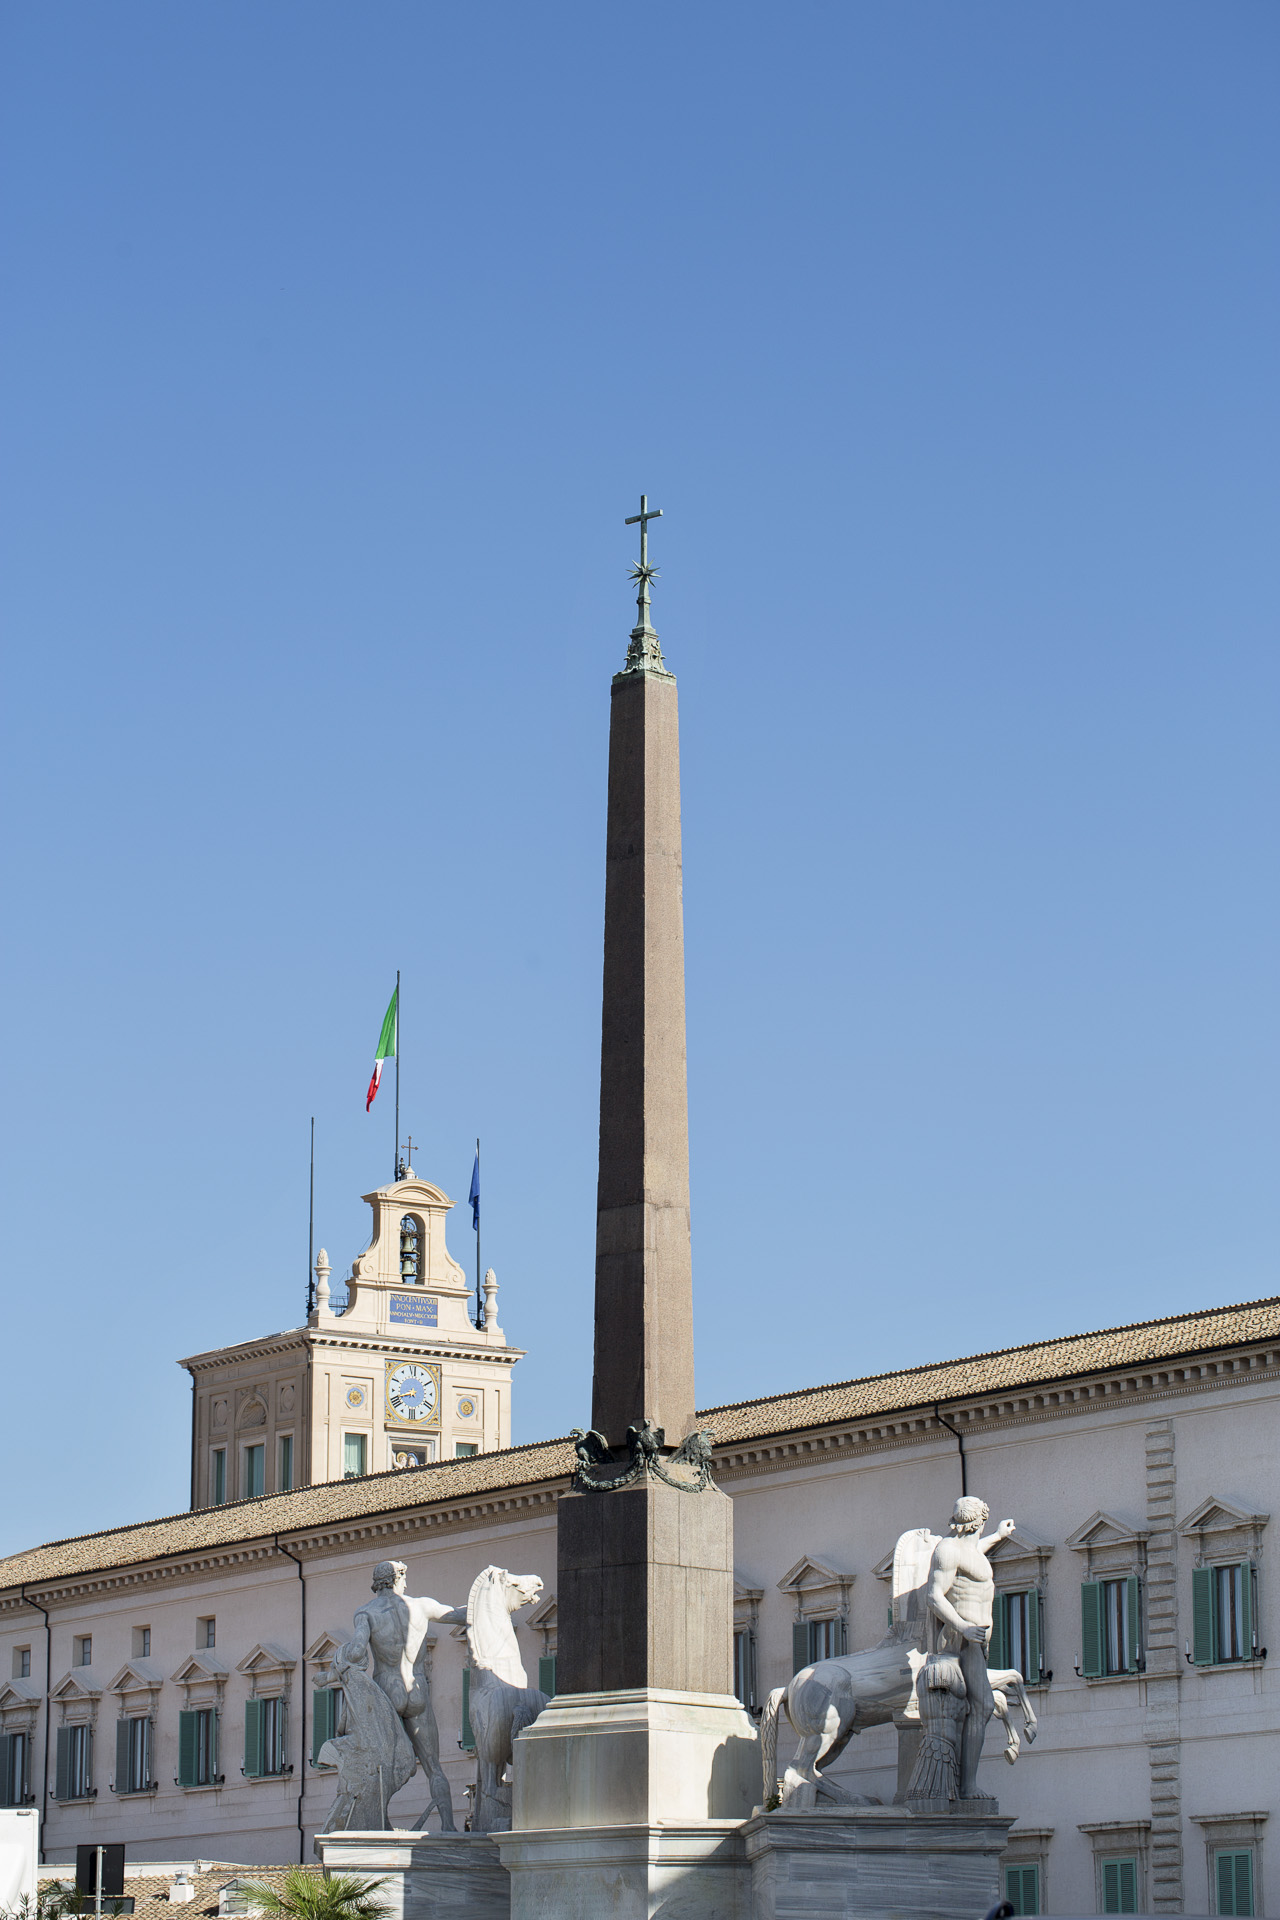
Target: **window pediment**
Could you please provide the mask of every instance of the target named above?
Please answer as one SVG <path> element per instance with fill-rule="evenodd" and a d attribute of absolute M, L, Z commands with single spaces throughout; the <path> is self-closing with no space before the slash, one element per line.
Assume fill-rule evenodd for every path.
<path fill-rule="evenodd" d="M 798 1618 L 847 1611 L 849 1594 L 855 1575 L 832 1568 L 814 1557 L 806 1555 L 800 1559 L 778 1583 L 778 1590 L 795 1595 Z"/>
<path fill-rule="evenodd" d="M 108 1684 L 107 1691 L 117 1695 L 126 1707 L 133 1705 L 137 1710 L 154 1708 L 164 1681 L 163 1673 L 148 1660 L 137 1659 L 126 1663 Z"/>
<path fill-rule="evenodd" d="M 292 1671 L 297 1664 L 296 1658 L 272 1643 L 259 1643 L 236 1665 L 236 1671 L 251 1679 L 253 1697 L 258 1697 L 260 1693 L 271 1695 L 287 1692 Z"/>
<path fill-rule="evenodd" d="M 1149 1529 L 1103 1511 L 1098 1511 L 1067 1537 L 1066 1546 L 1084 1555 L 1088 1577 L 1132 1574 L 1144 1566 Z"/>
<path fill-rule="evenodd" d="M 1047 1562 L 1055 1549 L 1054 1545 L 1029 1526 L 1019 1524 L 1012 1535 L 996 1543 L 989 1551 L 988 1558 L 995 1571 L 998 1586 L 1006 1588 L 1016 1587 L 1019 1582 L 1034 1584 L 1047 1576 Z"/>
<path fill-rule="evenodd" d="M 0 1686 L 0 1731 L 9 1732 L 30 1730 L 34 1727 L 43 1694 L 29 1680 L 15 1679 Z"/>
<path fill-rule="evenodd" d="M 227 1666 L 211 1652 L 203 1651 L 187 1657 L 172 1676 L 173 1682 L 184 1687 L 184 1710 L 220 1705 L 223 1691 L 228 1674 Z"/>
<path fill-rule="evenodd" d="M 90 1668 L 71 1669 L 51 1690 L 50 1697 L 61 1705 L 63 1724 L 95 1724 L 97 1716 L 98 1705 L 102 1692 L 102 1684 Z"/>
<path fill-rule="evenodd" d="M 1269 1514 L 1251 1513 L 1215 1496 L 1210 1496 L 1199 1504 L 1178 1526 L 1178 1532 L 1184 1537 L 1250 1530 L 1259 1532 L 1268 1524 Z"/>
<path fill-rule="evenodd" d="M 305 1660 L 307 1664 L 322 1667 L 330 1665 L 334 1655 L 349 1636 L 326 1631 L 315 1638 L 305 1652 Z"/>

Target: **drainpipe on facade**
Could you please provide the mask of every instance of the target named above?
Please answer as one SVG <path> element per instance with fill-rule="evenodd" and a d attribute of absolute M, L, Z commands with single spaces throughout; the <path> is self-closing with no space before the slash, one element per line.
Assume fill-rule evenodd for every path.
<path fill-rule="evenodd" d="M 307 1621 L 305 1580 L 302 1563 L 295 1554 L 281 1545 L 278 1533 L 274 1538 L 276 1550 L 293 1561 L 297 1568 L 300 1585 L 301 1625 L 301 1691 L 299 1712 L 301 1733 L 300 1741 L 299 1772 L 300 1781 L 297 1809 L 297 1823 L 299 1834 L 299 1865 L 306 1865 L 304 1813 L 303 1806 L 306 1782 L 306 1704 L 307 1690 L 306 1657 Z"/>
<path fill-rule="evenodd" d="M 934 1415 L 938 1423 L 957 1439 L 961 1477 L 961 1497 L 967 1496 L 967 1467 L 963 1435 L 941 1414 L 938 1403 L 934 1403 Z"/>
<path fill-rule="evenodd" d="M 39 1603 L 27 1597 L 25 1583 L 21 1583 L 21 1600 L 43 1614 L 45 1629 L 45 1715 L 44 1750 L 42 1756 L 42 1788 L 39 1845 L 39 1861 L 41 1865 L 45 1864 L 45 1828 L 47 1813 L 50 1723 L 51 1719 L 51 1630 L 48 1611 Z"/>

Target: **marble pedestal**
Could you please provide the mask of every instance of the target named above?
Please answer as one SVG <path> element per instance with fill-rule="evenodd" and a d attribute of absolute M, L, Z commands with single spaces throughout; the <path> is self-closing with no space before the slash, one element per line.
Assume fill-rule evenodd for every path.
<path fill-rule="evenodd" d="M 511 1920 L 593 1920 L 605 1912 L 614 1920 L 647 1920 L 666 1911 L 691 1920 L 746 1920 L 748 1884 L 740 1831 L 760 1795 L 760 1765 L 757 1729 L 732 1696 L 638 1687 L 622 1691 L 558 1695 L 515 1742 L 512 1832 L 495 1836 L 511 1880 Z"/>
<path fill-rule="evenodd" d="M 976 1920 L 1001 1899 L 999 1862 L 1013 1818 L 989 1813 L 920 1813 L 895 1807 L 754 1815 L 741 1832 L 750 1871 L 750 1920 Z"/>
<path fill-rule="evenodd" d="M 378 1897 L 392 1908 L 392 1920 L 510 1920 L 510 1881 L 491 1836 L 391 1830 L 318 1834 L 314 1848 L 326 1872 L 386 1879 Z"/>

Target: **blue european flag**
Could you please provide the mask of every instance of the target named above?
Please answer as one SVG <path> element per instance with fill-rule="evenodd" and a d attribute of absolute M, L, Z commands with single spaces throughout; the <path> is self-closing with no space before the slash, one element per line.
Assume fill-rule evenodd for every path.
<path fill-rule="evenodd" d="M 479 1151 L 477 1147 L 469 1195 L 468 1196 L 473 1215 L 473 1229 L 479 1232 L 480 1196 L 480 1180 Z"/>

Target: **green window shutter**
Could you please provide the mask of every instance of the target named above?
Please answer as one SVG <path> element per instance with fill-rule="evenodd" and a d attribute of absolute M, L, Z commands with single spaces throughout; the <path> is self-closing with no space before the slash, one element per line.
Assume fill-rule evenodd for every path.
<path fill-rule="evenodd" d="M 792 1634 L 793 1644 L 792 1665 L 794 1674 L 811 1662 L 809 1623 L 801 1621 L 793 1623 Z"/>
<path fill-rule="evenodd" d="M 848 1637 L 846 1617 L 842 1614 L 838 1619 L 836 1634 L 836 1658 L 845 1655 L 848 1649 L 847 1644 Z"/>
<path fill-rule="evenodd" d="M 1253 1591 L 1254 1571 L 1251 1564 L 1246 1563 L 1241 1566 L 1241 1657 L 1246 1660 L 1252 1658 L 1253 1646 Z"/>
<path fill-rule="evenodd" d="M 1005 1874 L 1006 1896 L 1016 1915 L 1038 1915 L 1040 1911 L 1039 1896 L 1039 1868 L 1034 1863 L 1008 1867 Z"/>
<path fill-rule="evenodd" d="M 556 1654 L 540 1656 L 538 1666 L 538 1688 L 550 1698 L 554 1698 L 556 1691 Z"/>
<path fill-rule="evenodd" d="M 1136 1672 L 1141 1665 L 1141 1630 L 1140 1583 L 1137 1576 L 1131 1576 L 1126 1581 L 1126 1611 L 1128 1628 L 1129 1648 L 1128 1672 Z"/>
<path fill-rule="evenodd" d="M 994 1596 L 991 1637 L 988 1648 L 988 1666 L 994 1670 L 1003 1670 L 1009 1666 L 1008 1643 L 1008 1620 L 1011 1595 L 998 1593 Z"/>
<path fill-rule="evenodd" d="M 61 1802 L 70 1798 L 70 1783 L 72 1728 L 66 1726 L 57 1729 L 56 1743 L 55 1798 Z"/>
<path fill-rule="evenodd" d="M 116 1724 L 115 1789 L 117 1794 L 128 1792 L 131 1786 L 130 1773 L 130 1720 L 121 1718 Z"/>
<path fill-rule="evenodd" d="M 464 1667 L 462 1675 L 462 1711 L 461 1744 L 465 1752 L 474 1752 L 475 1742 L 470 1719 L 469 1706 L 471 1671 L 470 1667 Z"/>
<path fill-rule="evenodd" d="M 1207 1567 L 1193 1568 L 1192 1581 L 1192 1640 L 1193 1662 L 1198 1665 L 1211 1664 L 1216 1657 L 1216 1607 L 1215 1570 Z"/>
<path fill-rule="evenodd" d="M 13 1778 L 14 1768 L 14 1735 L 2 1734 L 0 1738 L 0 1805 L 13 1806 L 20 1804 L 21 1783 L 15 1783 Z"/>
<path fill-rule="evenodd" d="M 1027 1597 L 1027 1650 L 1026 1661 L 1027 1669 L 1023 1679 L 1029 1684 L 1039 1684 L 1042 1674 L 1041 1643 L 1041 1619 L 1042 1597 L 1037 1590 L 1031 1590 Z"/>
<path fill-rule="evenodd" d="M 1118 1910 L 1123 1913 L 1135 1913 L 1137 1909 L 1137 1862 L 1132 1859 L 1125 1859 L 1118 1862 L 1119 1874 L 1120 1904 Z"/>
<path fill-rule="evenodd" d="M 1239 1851 L 1222 1850 L 1216 1853 L 1217 1908 L 1220 1915 L 1252 1915 L 1254 1911 L 1252 1876 L 1252 1852 L 1247 1850 Z"/>
<path fill-rule="evenodd" d="M 244 1772 L 247 1777 L 262 1777 L 265 1765 L 265 1723 L 266 1701 L 259 1699 L 252 1699 L 246 1702 L 245 1717 Z"/>
<path fill-rule="evenodd" d="M 220 1713 L 215 1709 L 209 1709 L 208 1765 L 210 1780 L 216 1782 L 219 1776 L 220 1720 Z"/>
<path fill-rule="evenodd" d="M 194 1711 L 180 1711 L 178 1718 L 178 1784 L 183 1788 L 197 1785 L 197 1748 L 199 1717 Z"/>
<path fill-rule="evenodd" d="M 1081 1585 L 1082 1619 L 1082 1637 L 1081 1660 L 1083 1674 L 1087 1677 L 1100 1677 L 1104 1671 L 1104 1649 L 1102 1587 L 1100 1582 L 1086 1582 Z M 1110 1912 L 1118 1909 L 1103 1909 Z"/>
<path fill-rule="evenodd" d="M 319 1753 L 324 1744 L 334 1736 L 337 1727 L 339 1690 L 330 1688 L 314 1690 L 312 1695 L 313 1719 L 312 1766 L 320 1766 Z"/>

